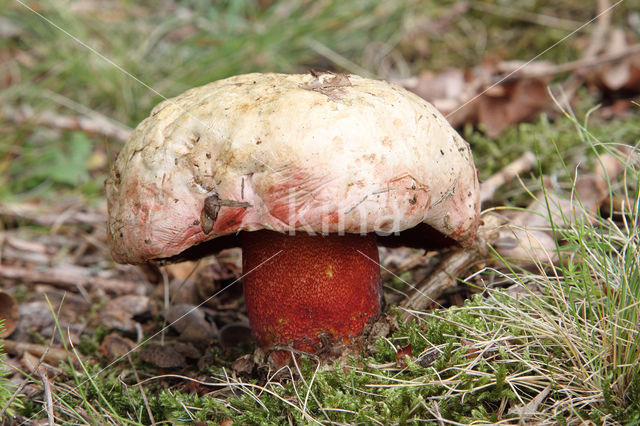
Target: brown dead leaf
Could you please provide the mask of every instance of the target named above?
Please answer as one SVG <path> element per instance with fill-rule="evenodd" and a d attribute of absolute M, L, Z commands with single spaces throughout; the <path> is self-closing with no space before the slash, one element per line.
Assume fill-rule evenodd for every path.
<path fill-rule="evenodd" d="M 3 321 L 3 328 L 0 334 L 0 338 L 4 338 L 9 336 L 16 330 L 19 318 L 18 305 L 12 295 L 4 291 L 0 290 L 0 321 Z"/>
<path fill-rule="evenodd" d="M 504 60 L 499 53 L 485 59 L 482 64 L 469 70 L 447 69 L 438 73 L 423 71 L 416 77 L 395 82 L 429 101 L 444 114 L 450 123 L 455 127 L 467 124 L 483 124 L 489 136 L 498 137 L 508 125 L 532 119 L 552 103 L 546 87 L 554 76 L 571 73 L 573 84 L 577 88 L 584 80 L 597 89 L 604 88 L 608 91 L 630 91 L 640 94 L 640 44 L 621 29 L 613 29 L 609 32 L 606 48 L 598 47 L 593 54 L 586 54 L 594 49 L 586 47 L 584 58 L 559 64 L 553 64 L 547 61 L 524 61 Z M 574 93 L 576 88 L 567 91 Z"/>
<path fill-rule="evenodd" d="M 496 138 L 510 125 L 531 119 L 539 114 L 550 101 L 546 86 L 546 82 L 538 79 L 525 79 L 501 85 L 494 86 L 493 91 L 485 93 L 479 97 L 477 102 L 478 114 L 478 123 L 484 125 L 488 136 Z"/>
<path fill-rule="evenodd" d="M 419 96 L 431 102 L 439 100 L 448 99 L 456 100 L 462 98 L 467 84 L 463 70 L 453 68 L 449 68 L 437 74 L 430 71 L 422 71 L 418 77 L 415 85 L 411 90 Z"/>
<path fill-rule="evenodd" d="M 155 365 L 160 368 L 171 368 L 184 367 L 186 364 L 186 357 L 179 351 L 178 351 L 174 345 L 163 345 L 153 344 L 146 347 L 140 351 L 140 358 L 144 361 Z"/>
<path fill-rule="evenodd" d="M 201 351 L 197 349 L 194 345 L 188 342 L 186 343 L 176 342 L 174 344 L 174 348 L 188 359 L 201 359 L 202 355 Z"/>
<path fill-rule="evenodd" d="M 577 71 L 590 85 L 605 92 L 616 92 L 623 91 L 636 94 L 640 93 L 640 44 L 635 37 L 625 32 L 622 28 L 612 27 L 604 37 L 606 44 L 601 50 L 599 58 L 593 58 L 593 66 Z"/>
<path fill-rule="evenodd" d="M 114 298 L 105 305 L 100 311 L 99 318 L 102 324 L 109 328 L 132 333 L 137 331 L 140 324 L 136 319 L 152 316 L 154 311 L 153 306 L 147 296 L 127 295 Z"/>
<path fill-rule="evenodd" d="M 98 351 L 109 360 L 118 359 L 131 352 L 134 347 L 135 349 L 135 343 L 129 339 L 121 336 L 116 333 L 109 333 L 103 340 L 102 344 L 99 346 Z"/>
<path fill-rule="evenodd" d="M 335 74 L 330 78 L 326 75 L 320 74 L 318 75 L 314 74 L 315 80 L 309 84 L 301 87 L 303 89 L 317 92 L 323 94 L 333 101 L 336 102 L 340 100 L 339 96 L 343 87 L 353 86 L 347 74 Z"/>
<path fill-rule="evenodd" d="M 210 341 L 218 335 L 216 327 L 206 320 L 203 312 L 196 306 L 185 304 L 178 304 L 172 306 L 164 316 L 169 323 L 180 335 L 180 340 L 189 341 Z"/>
<path fill-rule="evenodd" d="M 223 261 L 219 258 L 219 263 L 213 264 L 203 270 L 201 275 L 197 279 L 195 285 L 195 291 L 200 302 L 205 302 L 206 306 L 216 309 L 237 307 L 242 302 L 242 285 L 233 285 L 220 294 L 216 298 L 211 298 L 211 295 L 218 293 L 220 289 L 236 281 L 241 274 L 241 266 L 231 262 Z M 239 249 L 236 253 L 240 254 Z"/>
<path fill-rule="evenodd" d="M 620 157 L 607 153 L 601 155 L 599 163 L 592 172 L 579 175 L 574 184 L 574 191 L 570 194 L 565 194 L 548 188 L 547 192 L 536 194 L 536 200 L 529 204 L 526 210 L 520 211 L 512 217 L 510 222 L 500 228 L 498 238 L 494 243 L 497 250 L 501 256 L 512 259 L 518 259 L 517 263 L 525 268 L 534 267 L 540 263 L 544 264 L 555 263 L 560 260 L 557 255 L 556 242 L 551 227 L 551 221 L 557 226 L 563 226 L 566 222 L 573 223 L 580 220 L 590 222 L 594 220 L 599 208 L 609 195 L 607 181 L 615 179 L 624 169 L 625 163 L 619 160 L 629 153 L 629 149 L 621 149 Z"/>
<path fill-rule="evenodd" d="M 622 119 L 629 119 L 636 113 L 637 107 L 631 100 L 627 99 L 616 100 L 613 104 L 604 107 L 598 110 L 599 117 L 605 120 L 608 120 L 616 117 Z"/>
<path fill-rule="evenodd" d="M 405 368 L 407 365 L 407 358 L 413 359 L 412 344 L 409 344 L 396 350 L 396 366 L 400 368 Z"/>
<path fill-rule="evenodd" d="M 482 65 L 466 72 L 456 69 L 448 69 L 436 74 L 425 70 L 416 78 L 399 83 L 413 92 L 434 104 L 446 117 L 454 127 L 466 124 L 483 124 L 489 137 L 498 137 L 509 125 L 533 118 L 549 104 L 550 100 L 546 87 L 547 78 L 526 77 L 493 84 L 504 75 L 502 69 L 508 69 L 514 64 L 491 61 L 487 61 Z M 537 72 L 548 67 L 547 62 L 541 62 L 538 67 L 533 66 L 532 69 Z"/>
<path fill-rule="evenodd" d="M 163 268 L 169 273 L 170 277 L 176 280 L 183 281 L 187 279 L 196 275 L 199 269 L 202 269 L 203 265 L 202 262 L 192 261 L 185 261 L 183 262 L 165 265 Z"/>
<path fill-rule="evenodd" d="M 474 358 L 478 356 L 479 354 L 479 349 L 474 346 L 473 342 L 469 341 L 463 338 L 460 342 L 461 346 L 466 348 L 464 357 L 467 358 Z"/>
<path fill-rule="evenodd" d="M 247 354 L 242 356 L 235 360 L 232 364 L 232 369 L 236 374 L 243 375 L 250 375 L 253 371 L 256 366 L 256 363 L 252 354 Z"/>
<path fill-rule="evenodd" d="M 251 330 L 248 325 L 240 323 L 233 324 L 229 324 L 221 328 L 219 335 L 220 344 L 225 349 L 232 349 L 240 344 L 248 342 L 252 340 Z"/>

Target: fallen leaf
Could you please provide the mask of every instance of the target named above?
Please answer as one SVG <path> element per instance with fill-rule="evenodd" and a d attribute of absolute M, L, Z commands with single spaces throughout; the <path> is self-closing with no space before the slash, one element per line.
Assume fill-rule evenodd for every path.
<path fill-rule="evenodd" d="M 131 352 L 136 345 L 132 340 L 121 336 L 116 333 L 109 333 L 103 340 L 98 349 L 99 352 L 109 360 L 118 359 Z"/>
<path fill-rule="evenodd" d="M 99 318 L 102 324 L 111 329 L 116 329 L 131 333 L 135 332 L 139 326 L 139 322 L 135 319 L 143 317 L 152 317 L 154 309 L 148 297 L 135 295 L 127 295 L 118 297 L 109 301 L 100 311 Z"/>
<path fill-rule="evenodd" d="M 482 65 L 466 72 L 456 69 L 448 69 L 436 74 L 425 70 L 416 78 L 396 82 L 430 102 L 445 116 L 452 126 L 456 127 L 466 124 L 483 124 L 489 137 L 498 137 L 507 126 L 536 117 L 551 101 L 547 91 L 547 78 L 524 77 L 502 82 L 503 69 L 509 69 L 515 65 L 510 62 L 487 61 Z M 545 61 L 538 64 L 527 64 L 534 72 L 541 72 L 549 66 Z"/>
<path fill-rule="evenodd" d="M 562 193 L 548 188 L 546 192 L 537 194 L 536 199 L 525 209 L 517 213 L 512 217 L 510 222 L 502 226 L 499 231 L 499 236 L 494 244 L 496 249 L 501 256 L 512 259 L 521 266 L 529 269 L 536 268 L 539 263 L 545 264 L 559 262 L 556 247 L 556 242 L 551 226 L 552 221 L 555 226 L 563 226 L 567 223 L 574 223 L 581 220 L 589 223 L 594 221 L 599 208 L 609 195 L 608 181 L 614 179 L 624 170 L 625 164 L 621 159 L 629 153 L 629 149 L 622 149 L 618 155 L 606 153 L 600 156 L 598 164 L 591 173 L 583 173 L 578 176 L 573 186 L 573 192 L 569 194 Z"/>
<path fill-rule="evenodd" d="M 170 264 L 163 266 L 163 267 L 169 274 L 173 279 L 181 281 L 187 280 L 189 278 L 195 276 L 199 269 L 203 268 L 202 262 L 192 261 L 186 261 L 178 263 Z"/>
<path fill-rule="evenodd" d="M 18 304 L 12 295 L 4 291 L 0 290 L 0 321 L 3 321 L 2 326 L 0 329 L 0 338 L 4 338 L 9 336 L 14 332 L 17 327 L 19 318 Z"/>
<path fill-rule="evenodd" d="M 237 324 L 228 324 L 220 329 L 219 338 L 221 346 L 225 349 L 231 349 L 243 343 L 249 342 L 252 338 L 251 331 L 249 325 L 236 323 Z"/>
<path fill-rule="evenodd" d="M 214 339 L 217 335 L 217 328 L 205 319 L 204 313 L 196 306 L 185 304 L 172 305 L 165 315 L 165 318 L 169 323 L 180 335 L 180 340 L 191 341 L 208 341 Z"/>
<path fill-rule="evenodd" d="M 552 103 L 547 91 L 547 85 L 554 76 L 569 73 L 576 77 L 578 82 L 585 82 L 599 89 L 605 88 L 610 91 L 629 91 L 640 94 L 640 45 L 621 29 L 615 28 L 610 31 L 607 45 L 603 50 L 600 46 L 590 57 L 585 51 L 585 56 L 581 59 L 560 64 L 553 64 L 547 61 L 524 61 L 503 60 L 500 54 L 485 59 L 481 65 L 464 70 L 450 68 L 437 73 L 426 71 L 420 72 L 417 77 L 393 81 L 429 101 L 445 116 L 452 126 L 457 127 L 468 124 L 483 125 L 489 137 L 498 137 L 509 125 L 532 119 Z"/>
<path fill-rule="evenodd" d="M 412 344 L 409 344 L 396 350 L 396 363 L 397 367 L 401 368 L 405 368 L 407 365 L 407 358 L 412 360 Z"/>
<path fill-rule="evenodd" d="M 478 98 L 478 123 L 484 125 L 488 136 L 494 138 L 499 136 L 507 126 L 530 119 L 538 115 L 549 102 L 550 98 L 547 91 L 547 82 L 537 79 L 525 79 L 493 87 L 504 89 L 491 93 L 485 93 Z"/>
<path fill-rule="evenodd" d="M 315 80 L 309 84 L 301 87 L 303 89 L 317 92 L 326 96 L 332 101 L 336 102 L 340 100 L 339 96 L 343 87 L 353 86 L 351 82 L 346 74 L 334 74 L 326 73 L 326 75 L 321 74 L 315 75 Z M 329 78 L 328 78 L 330 74 L 334 76 Z"/>
<path fill-rule="evenodd" d="M 198 359 L 202 358 L 202 353 L 192 344 L 188 342 L 187 343 L 175 342 L 173 345 L 174 349 L 184 356 L 189 359 Z"/>
<path fill-rule="evenodd" d="M 153 344 L 146 347 L 140 351 L 140 358 L 144 361 L 155 365 L 160 368 L 171 368 L 184 367 L 186 364 L 186 357 L 181 353 L 172 345 L 163 345 Z"/>
<path fill-rule="evenodd" d="M 247 354 L 242 356 L 235 360 L 232 364 L 232 369 L 236 374 L 245 375 L 249 375 L 252 373 L 256 363 L 253 358 L 253 354 Z"/>
<path fill-rule="evenodd" d="M 467 85 L 463 71 L 455 68 L 449 68 L 437 74 L 430 71 L 422 71 L 416 81 L 415 85 L 411 90 L 419 96 L 431 102 L 444 99 L 461 99 L 465 88 Z"/>

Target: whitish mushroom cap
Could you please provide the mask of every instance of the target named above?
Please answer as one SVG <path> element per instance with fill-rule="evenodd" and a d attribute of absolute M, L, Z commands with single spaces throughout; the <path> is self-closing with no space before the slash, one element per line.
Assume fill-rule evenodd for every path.
<path fill-rule="evenodd" d="M 116 160 L 106 185 L 109 214 L 108 229 L 112 254 L 117 261 L 135 263 L 178 255 L 188 248 L 220 236 L 263 229 L 285 232 L 306 231 L 329 233 L 398 232 L 424 223 L 463 245 L 469 243 L 477 231 L 479 206 L 478 182 L 469 146 L 431 104 L 401 88 L 385 82 L 353 76 L 328 74 L 315 75 L 250 74 L 233 77 L 190 90 L 155 107 L 149 116 L 137 127 Z"/>

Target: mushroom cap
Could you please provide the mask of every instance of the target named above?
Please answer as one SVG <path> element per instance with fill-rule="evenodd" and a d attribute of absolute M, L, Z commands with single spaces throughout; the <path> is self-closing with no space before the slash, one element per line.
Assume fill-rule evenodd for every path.
<path fill-rule="evenodd" d="M 133 263 L 179 255 L 191 247 L 221 236 L 233 237 L 237 232 L 266 229 L 283 232 L 303 231 L 321 233 L 398 233 L 421 224 L 410 238 L 429 248 L 433 239 L 469 245 L 478 228 L 479 204 L 478 180 L 469 146 L 430 103 L 395 85 L 351 75 L 325 73 L 320 75 L 250 74 L 236 76 L 195 88 L 157 105 L 148 117 L 137 126 L 115 162 L 106 183 L 109 243 L 115 261 Z"/>

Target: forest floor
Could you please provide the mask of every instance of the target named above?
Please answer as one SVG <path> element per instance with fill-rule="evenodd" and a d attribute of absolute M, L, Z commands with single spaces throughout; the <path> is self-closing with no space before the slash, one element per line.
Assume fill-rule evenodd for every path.
<path fill-rule="evenodd" d="M 3 341 L 0 386 L 0 419 L 8 424 L 195 424 L 342 423 L 390 424 L 419 421 L 437 424 L 498 423 L 625 424 L 640 423 L 640 157 L 640 5 L 632 0 L 585 2 L 403 0 L 398 2 L 261 0 L 218 2 L 104 2 L 97 0 L 0 1 L 0 315 Z M 107 246 L 104 183 L 111 164 L 131 132 L 158 102 L 198 85 L 243 72 L 308 72 L 312 69 L 391 80 L 432 102 L 470 144 L 481 181 L 482 221 L 478 239 L 470 249 L 439 252 L 380 248 L 380 261 L 387 309 L 336 361 L 316 356 L 297 357 L 292 364 L 278 370 L 252 341 L 242 293 L 240 250 L 230 249 L 200 261 L 167 265 L 117 265 Z"/>

